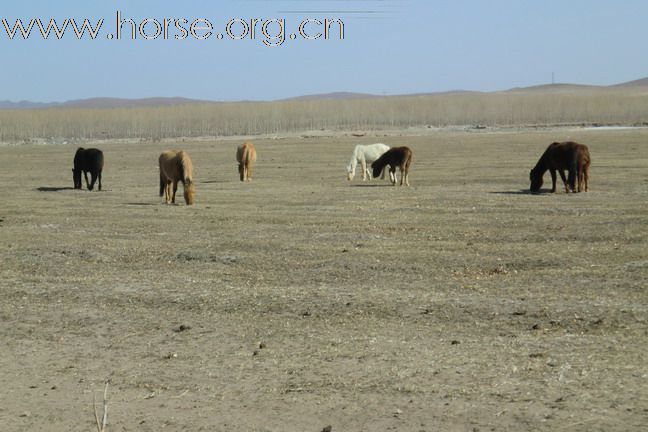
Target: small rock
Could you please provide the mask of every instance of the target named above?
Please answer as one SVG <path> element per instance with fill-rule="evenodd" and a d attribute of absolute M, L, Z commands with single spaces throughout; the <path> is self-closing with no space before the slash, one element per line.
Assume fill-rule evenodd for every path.
<path fill-rule="evenodd" d="M 324 427 L 321 432 L 332 432 L 332 427 L 333 426 L 329 425 L 325 427 Z"/>
<path fill-rule="evenodd" d="M 460 341 L 456 340 L 452 340 L 451 343 L 451 345 L 456 345 L 460 344 Z"/>
<path fill-rule="evenodd" d="M 190 330 L 191 328 L 191 326 L 182 324 L 182 325 L 179 326 L 173 329 L 174 332 L 178 333 Z"/>
<path fill-rule="evenodd" d="M 267 346 L 265 342 L 261 342 L 259 345 L 259 349 L 263 349 L 267 347 L 265 346 Z"/>

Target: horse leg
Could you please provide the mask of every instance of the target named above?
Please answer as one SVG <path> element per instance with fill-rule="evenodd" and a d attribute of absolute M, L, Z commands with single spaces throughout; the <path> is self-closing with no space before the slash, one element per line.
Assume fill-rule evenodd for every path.
<path fill-rule="evenodd" d="M 248 162 L 247 169 L 247 175 L 248 181 L 251 181 L 252 179 L 252 162 Z"/>
<path fill-rule="evenodd" d="M 396 166 L 391 166 L 390 164 L 390 177 L 393 176 L 392 186 L 393 185 L 395 186 L 397 182 L 396 171 Z M 402 174 L 401 176 L 401 183 L 402 181 Z"/>
<path fill-rule="evenodd" d="M 164 189 L 165 197 L 165 203 L 168 204 L 171 202 L 171 195 L 172 181 L 170 180 L 166 180 L 165 183 L 165 191 Z"/>
<path fill-rule="evenodd" d="M 570 168 L 568 171 L 568 181 L 566 185 L 566 189 L 571 190 L 573 194 L 574 193 L 576 192 L 576 183 L 578 176 L 578 171 L 579 170 Z"/>
<path fill-rule="evenodd" d="M 565 191 L 568 193 L 569 192 L 568 185 L 568 180 L 563 170 L 561 168 L 558 172 L 563 182 L 565 187 Z M 554 181 L 554 192 L 556 187 L 555 183 L 555 179 Z M 553 174 L 554 178 L 555 178 L 555 174 Z"/>
<path fill-rule="evenodd" d="M 96 178 L 96 173 L 93 171 L 90 172 L 91 178 L 91 182 L 88 188 L 89 190 L 93 190 L 97 177 Z"/>
<path fill-rule="evenodd" d="M 178 186 L 178 180 L 174 180 L 173 183 L 173 192 L 171 202 L 173 204 L 175 204 L 175 199 Z"/>
<path fill-rule="evenodd" d="M 91 189 L 88 181 L 87 172 L 87 171 L 83 171 L 84 176 L 86 184 L 86 186 L 90 191 Z"/>
<path fill-rule="evenodd" d="M 367 179 L 367 167 L 365 158 L 363 157 L 361 160 L 361 167 L 363 175 L 363 179 L 361 180 L 366 181 Z M 372 176 L 370 174 L 369 178 L 371 179 Z"/>
<path fill-rule="evenodd" d="M 98 190 L 101 191 L 102 189 L 101 179 L 102 175 L 101 171 L 99 171 L 98 174 Z"/>
<path fill-rule="evenodd" d="M 554 169 L 550 169 L 550 173 L 552 181 L 552 187 L 551 192 L 554 193 L 556 192 L 556 170 Z M 562 173 L 561 174 L 562 176 Z"/>

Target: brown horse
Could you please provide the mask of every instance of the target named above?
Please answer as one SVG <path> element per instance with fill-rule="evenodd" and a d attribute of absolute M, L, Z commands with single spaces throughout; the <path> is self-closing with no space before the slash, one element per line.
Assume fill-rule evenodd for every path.
<path fill-rule="evenodd" d="M 182 150 L 167 150 L 162 153 L 159 158 L 160 180 L 160 197 L 164 194 L 166 203 L 175 203 L 175 197 L 177 189 L 177 185 L 179 181 L 183 183 L 184 193 L 184 198 L 187 205 L 192 205 L 194 202 L 194 186 L 192 176 L 192 163 L 187 153 Z M 173 185 L 173 190 L 171 194 L 171 185 Z"/>
<path fill-rule="evenodd" d="M 565 190 L 568 194 L 569 191 L 575 192 L 588 191 L 588 187 L 590 156 L 588 147 L 582 144 L 571 142 L 555 142 L 550 145 L 543 154 L 536 165 L 530 172 L 530 188 L 531 192 L 539 192 L 543 182 L 543 175 L 549 169 L 552 180 L 552 193 L 556 191 L 556 171 L 558 171 L 565 186 Z M 565 176 L 564 170 L 568 170 L 568 177 Z"/>
<path fill-rule="evenodd" d="M 246 142 L 237 148 L 236 159 L 239 164 L 238 169 L 240 176 L 240 181 L 252 181 L 252 170 L 253 164 L 256 160 L 256 151 L 254 146 L 252 143 Z"/>
<path fill-rule="evenodd" d="M 372 163 L 373 177 L 376 178 L 380 176 L 386 165 L 390 165 L 390 176 L 393 185 L 396 185 L 396 167 L 399 167 L 401 174 L 400 186 L 402 186 L 404 182 L 406 186 L 409 186 L 409 179 L 408 175 L 413 153 L 409 147 L 404 146 L 391 148 L 381 155 L 377 160 Z"/>

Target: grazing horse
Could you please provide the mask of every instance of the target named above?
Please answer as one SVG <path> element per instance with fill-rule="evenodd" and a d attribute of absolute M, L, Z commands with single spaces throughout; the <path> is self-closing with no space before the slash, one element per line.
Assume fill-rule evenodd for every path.
<path fill-rule="evenodd" d="M 530 192 L 539 192 L 543 182 L 543 175 L 549 169 L 552 180 L 552 193 L 556 192 L 556 172 L 557 170 L 565 186 L 566 194 L 570 191 L 574 192 L 588 191 L 588 187 L 590 156 L 588 146 L 573 142 L 554 142 L 548 146 L 536 165 L 530 172 Z M 564 170 L 568 170 L 568 177 L 565 176 Z"/>
<path fill-rule="evenodd" d="M 350 182 L 354 178 L 357 164 L 360 163 L 362 171 L 363 181 L 367 181 L 367 174 L 369 179 L 373 178 L 369 169 L 368 164 L 370 164 L 379 158 L 384 153 L 389 150 L 389 146 L 381 143 L 375 143 L 377 144 L 363 145 L 356 145 L 349 163 L 346 168 L 347 172 L 347 178 Z M 391 171 L 390 173 L 390 178 L 393 183 L 394 179 L 391 176 Z M 384 179 L 384 171 L 381 178 Z"/>
<path fill-rule="evenodd" d="M 392 178 L 392 184 L 396 186 L 396 167 L 399 167 L 401 174 L 401 178 L 400 185 L 402 186 L 404 182 L 406 186 L 409 186 L 409 180 L 408 175 L 413 153 L 409 147 L 404 146 L 402 147 L 395 147 L 390 149 L 379 157 L 377 160 L 372 163 L 373 177 L 378 177 L 384 169 L 386 165 L 390 165 L 390 178 Z"/>
<path fill-rule="evenodd" d="M 246 142 L 237 148 L 236 158 L 239 165 L 238 169 L 240 176 L 241 181 L 252 181 L 252 168 L 257 156 L 255 148 L 252 143 Z"/>
<path fill-rule="evenodd" d="M 160 180 L 160 197 L 164 194 L 166 203 L 175 203 L 175 198 L 177 189 L 177 185 L 179 181 L 183 183 L 184 193 L 184 198 L 187 205 L 192 205 L 194 202 L 194 185 L 192 177 L 193 166 L 188 154 L 183 150 L 167 150 L 162 153 L 159 158 Z M 173 190 L 171 194 L 171 186 L 173 186 Z"/>
<path fill-rule="evenodd" d="M 73 163 L 74 168 L 72 169 L 73 175 L 74 189 L 82 189 L 82 183 L 81 174 L 83 173 L 88 190 L 93 190 L 95 182 L 98 180 L 98 190 L 102 189 L 101 179 L 102 175 L 102 171 L 104 164 L 104 158 L 101 150 L 94 148 L 86 149 L 79 147 L 75 154 Z M 89 171 L 91 175 L 91 183 L 88 182 L 87 174 Z"/>

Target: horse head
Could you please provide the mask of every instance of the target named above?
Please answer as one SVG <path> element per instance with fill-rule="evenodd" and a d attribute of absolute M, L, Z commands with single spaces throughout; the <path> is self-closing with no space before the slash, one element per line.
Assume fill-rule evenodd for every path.
<path fill-rule="evenodd" d="M 355 167 L 352 166 L 352 164 L 348 164 L 347 166 L 346 164 L 347 180 L 350 181 L 354 178 L 355 174 Z"/>
<path fill-rule="evenodd" d="M 73 175 L 73 179 L 74 189 L 81 189 L 82 187 L 81 174 L 82 173 L 80 169 L 76 169 L 72 168 Z"/>
<path fill-rule="evenodd" d="M 378 178 L 381 175 L 384 168 L 384 165 L 377 163 L 379 161 L 374 161 L 371 166 L 372 170 L 372 174 L 374 178 Z"/>
<path fill-rule="evenodd" d="M 530 180 L 530 191 L 533 192 L 539 192 L 541 187 L 543 184 L 543 177 L 540 173 L 533 169 L 532 169 L 529 174 Z"/>
<path fill-rule="evenodd" d="M 195 189 L 192 180 L 188 179 L 187 179 L 184 184 L 184 198 L 187 205 L 192 205 L 194 202 L 194 195 Z"/>

